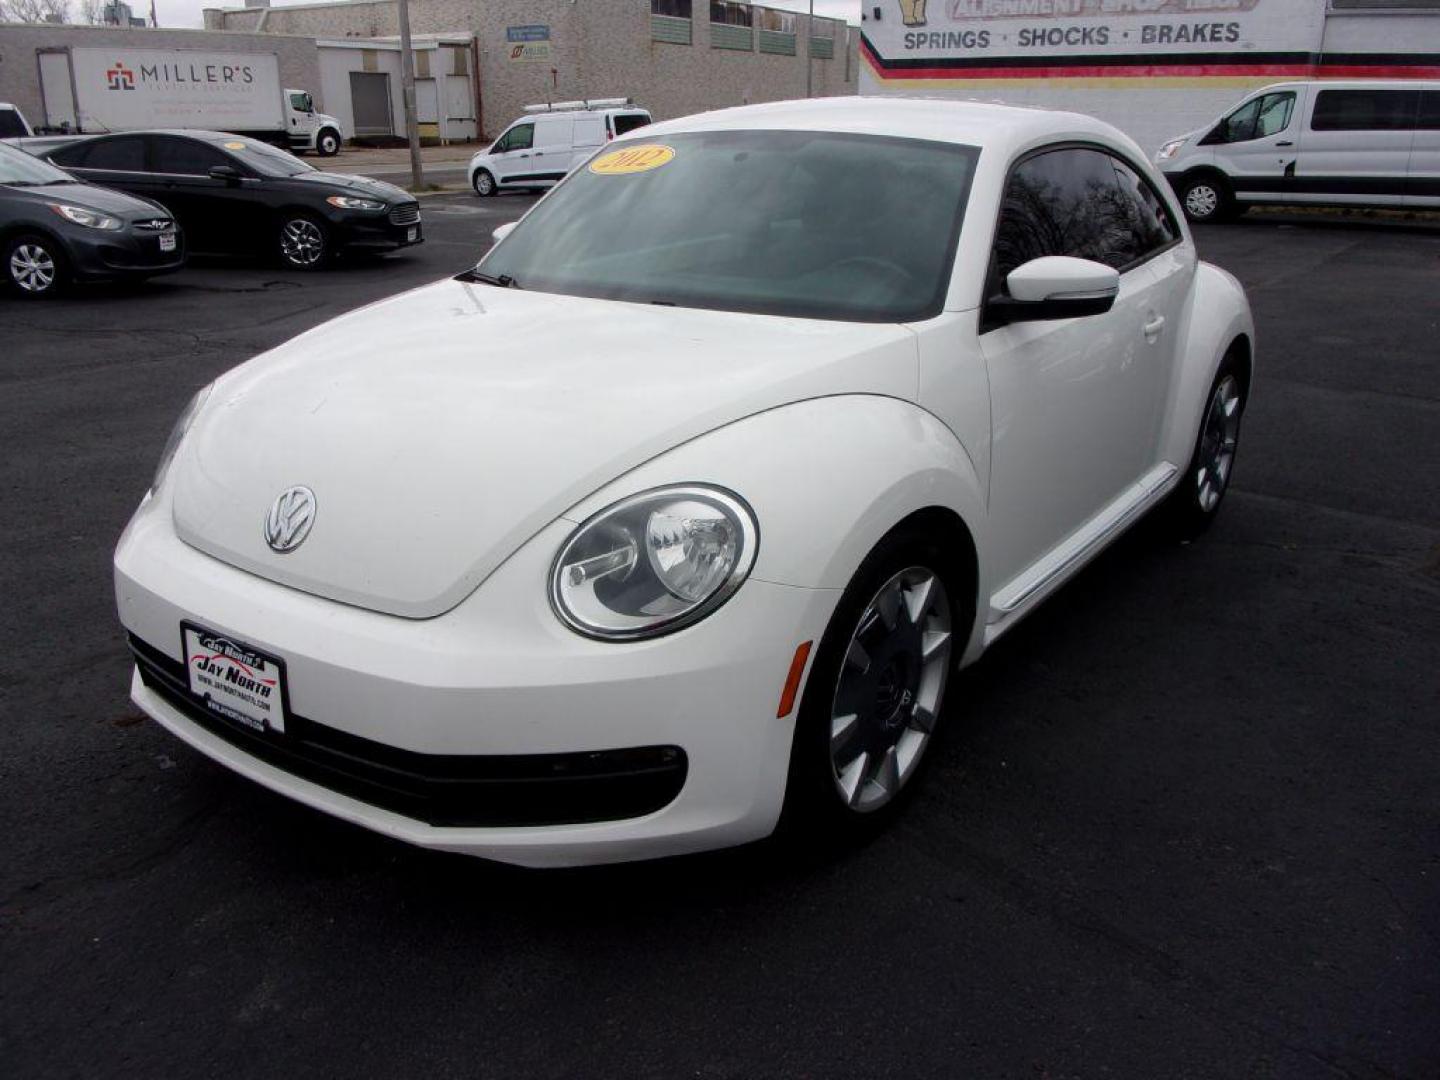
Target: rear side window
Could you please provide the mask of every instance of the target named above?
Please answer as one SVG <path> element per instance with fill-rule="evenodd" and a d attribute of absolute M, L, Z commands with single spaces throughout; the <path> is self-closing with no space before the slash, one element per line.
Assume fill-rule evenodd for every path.
<path fill-rule="evenodd" d="M 1111 163 L 1115 171 L 1124 213 L 1128 219 L 1134 262 L 1145 258 L 1179 240 L 1179 230 L 1164 201 L 1148 180 L 1119 159 L 1111 158 Z"/>
<path fill-rule="evenodd" d="M 541 147 L 572 146 L 575 121 L 569 117 L 559 117 L 541 122 L 535 125 L 535 145 Z"/>
<path fill-rule="evenodd" d="M 62 149 L 52 156 L 57 164 L 103 170 L 142 172 L 146 170 L 144 144 L 140 137 L 132 136 L 82 143 Z"/>
<path fill-rule="evenodd" d="M 645 114 L 620 114 L 612 117 L 615 136 L 620 136 L 651 123 L 650 117 Z"/>
<path fill-rule="evenodd" d="M 0 137 L 23 137 L 29 134 L 21 120 L 19 113 L 15 109 L 0 108 Z"/>
<path fill-rule="evenodd" d="M 1158 216 L 1148 203 L 1158 198 L 1132 170 L 1127 170 L 1139 186 L 1125 191 L 1113 157 L 1098 150 L 1068 148 L 1041 153 L 1022 162 L 1013 172 L 1006 188 L 995 245 L 992 293 L 1013 269 L 1037 257 L 1061 255 L 1096 261 L 1123 270 L 1178 236 L 1162 204 Z"/>
<path fill-rule="evenodd" d="M 152 167 L 155 172 L 182 175 L 207 176 L 211 167 L 227 165 L 235 168 L 235 163 L 222 152 L 207 144 L 195 140 L 168 136 L 153 137 L 152 148 Z"/>
<path fill-rule="evenodd" d="M 1414 127 L 1420 95 L 1419 90 L 1392 90 L 1359 89 L 1355 90 L 1322 90 L 1318 94 L 1311 120 L 1311 129 L 1317 131 L 1367 131 L 1408 130 Z"/>

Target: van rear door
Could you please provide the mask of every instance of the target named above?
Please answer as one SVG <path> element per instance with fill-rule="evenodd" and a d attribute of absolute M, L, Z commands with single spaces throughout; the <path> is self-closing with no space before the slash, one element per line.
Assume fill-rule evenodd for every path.
<path fill-rule="evenodd" d="M 1404 203 L 1420 93 L 1419 89 L 1340 85 L 1315 87 L 1301 138 L 1292 188 L 1294 201 L 1354 205 L 1400 205 Z"/>

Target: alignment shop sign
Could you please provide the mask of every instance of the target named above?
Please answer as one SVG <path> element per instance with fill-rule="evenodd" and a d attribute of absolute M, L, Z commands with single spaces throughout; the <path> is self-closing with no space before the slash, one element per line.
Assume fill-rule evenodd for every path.
<path fill-rule="evenodd" d="M 884 82 L 914 83 L 929 81 L 1019 79 L 1093 79 L 1230 76 L 1278 78 L 1310 76 L 1321 43 L 1325 0 L 882 0 L 882 19 L 865 21 L 863 48 L 873 76 Z"/>

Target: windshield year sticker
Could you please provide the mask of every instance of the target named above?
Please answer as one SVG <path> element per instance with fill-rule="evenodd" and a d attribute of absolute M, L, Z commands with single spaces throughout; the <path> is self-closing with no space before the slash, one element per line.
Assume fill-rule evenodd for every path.
<path fill-rule="evenodd" d="M 646 144 L 618 150 L 605 154 L 589 164 L 590 172 L 602 175 L 619 175 L 643 172 L 664 166 L 674 158 L 675 150 L 669 146 L 658 144 Z"/>

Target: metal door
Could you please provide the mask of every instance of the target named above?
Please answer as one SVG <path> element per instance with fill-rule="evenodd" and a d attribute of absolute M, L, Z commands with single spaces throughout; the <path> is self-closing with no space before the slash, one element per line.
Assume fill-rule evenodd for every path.
<path fill-rule="evenodd" d="M 385 73 L 359 72 L 349 72 L 354 132 L 356 136 L 392 135 L 394 131 L 389 75 Z"/>

